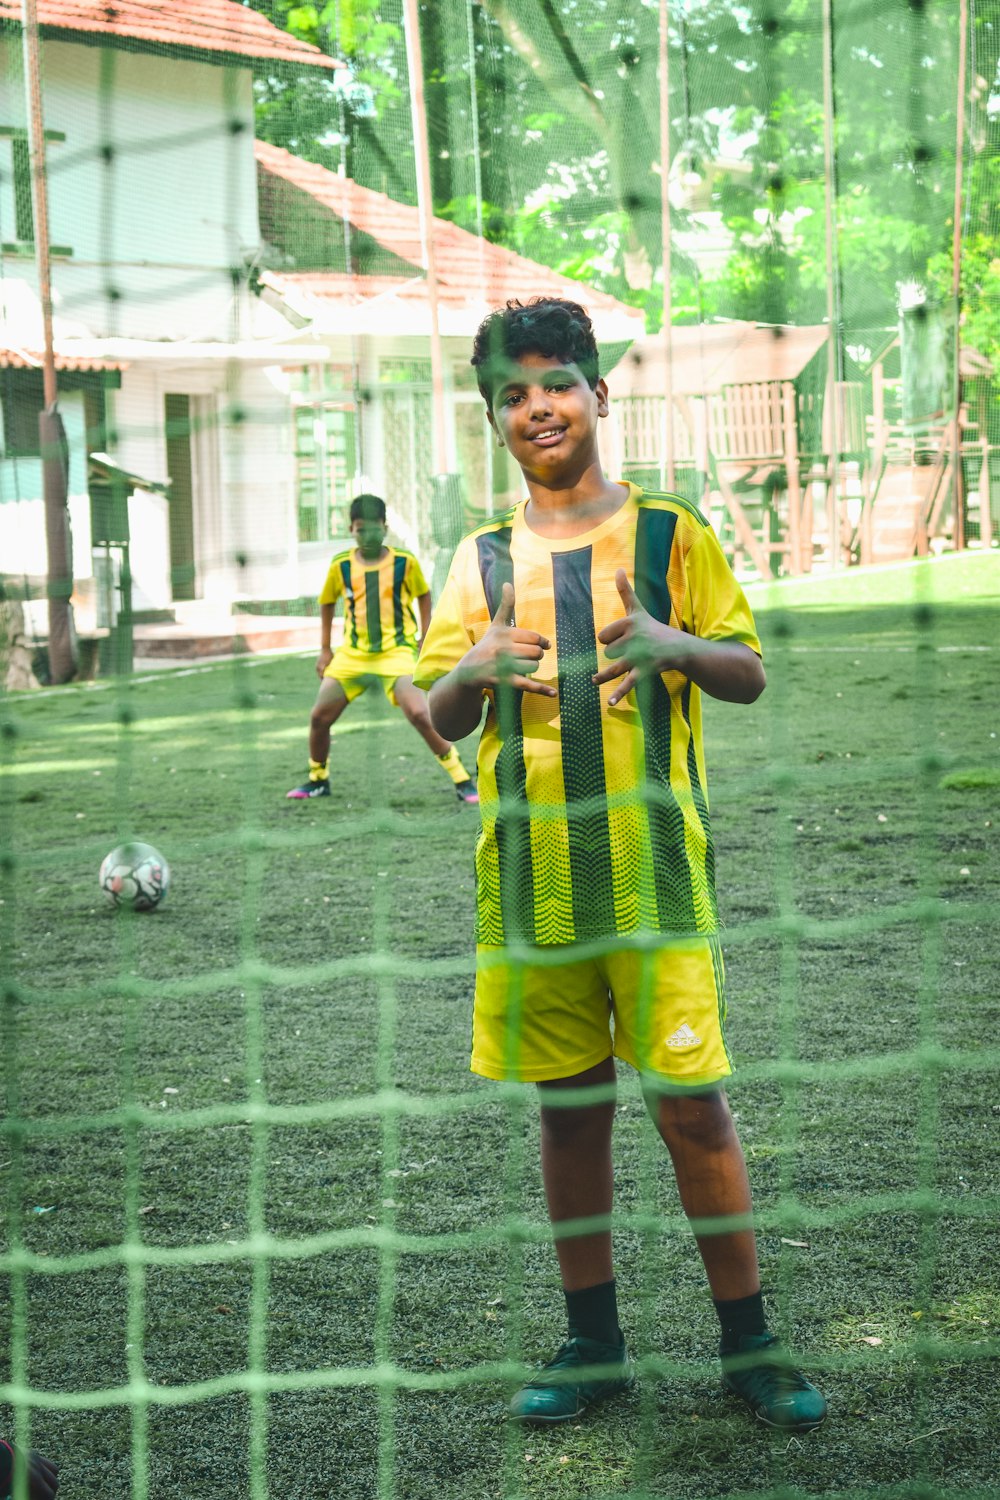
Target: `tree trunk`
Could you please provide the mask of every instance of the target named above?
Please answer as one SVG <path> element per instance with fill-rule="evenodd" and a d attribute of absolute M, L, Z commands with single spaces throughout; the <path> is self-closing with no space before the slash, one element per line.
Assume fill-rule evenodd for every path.
<path fill-rule="evenodd" d="M 25 633 L 24 611 L 20 601 L 0 599 L 0 689 L 11 691 L 39 688 L 39 684 L 32 670 L 33 648 Z"/>

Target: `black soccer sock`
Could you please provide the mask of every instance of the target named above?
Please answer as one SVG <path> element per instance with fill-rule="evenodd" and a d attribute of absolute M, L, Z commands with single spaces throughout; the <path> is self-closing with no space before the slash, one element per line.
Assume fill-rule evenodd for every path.
<path fill-rule="evenodd" d="M 605 1283 L 575 1291 L 565 1291 L 570 1338 L 582 1337 L 610 1345 L 618 1345 L 621 1339 L 621 1332 L 619 1328 L 616 1295 L 616 1283 L 614 1279 Z"/>
<path fill-rule="evenodd" d="M 714 1305 L 719 1318 L 722 1332 L 722 1353 L 734 1352 L 738 1349 L 740 1338 L 745 1335 L 760 1335 L 767 1331 L 761 1290 L 742 1298 L 729 1300 L 715 1300 Z"/>

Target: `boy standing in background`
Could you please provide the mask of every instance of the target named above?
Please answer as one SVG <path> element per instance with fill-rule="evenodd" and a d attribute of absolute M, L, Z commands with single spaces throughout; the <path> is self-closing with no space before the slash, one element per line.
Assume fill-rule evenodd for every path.
<path fill-rule="evenodd" d="M 431 613 L 431 597 L 420 564 L 412 552 L 386 545 L 387 519 L 385 503 L 378 495 L 362 494 L 350 506 L 350 531 L 357 545 L 334 556 L 319 600 L 321 608 L 321 649 L 315 666 L 321 682 L 310 720 L 308 781 L 285 794 L 294 801 L 330 796 L 328 760 L 332 727 L 352 700 L 374 682 L 415 727 L 453 783 L 460 802 L 477 804 L 477 791 L 454 746 L 437 734 L 429 719 L 425 694 L 414 686 L 412 676 L 417 654 L 417 625 L 413 604 L 420 612 L 421 635 L 426 635 Z M 344 642 L 335 654 L 331 647 L 331 632 L 337 601 L 343 598 L 345 621 Z"/>

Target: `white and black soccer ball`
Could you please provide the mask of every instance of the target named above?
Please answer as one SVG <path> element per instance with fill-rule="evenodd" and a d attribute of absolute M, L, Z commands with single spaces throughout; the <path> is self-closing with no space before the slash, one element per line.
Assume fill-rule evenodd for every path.
<path fill-rule="evenodd" d="M 166 861 L 156 848 L 143 842 L 130 842 L 119 846 L 108 854 L 102 863 L 99 876 L 100 887 L 107 901 L 113 906 L 138 911 L 151 911 L 161 904 L 169 888 L 170 872 Z"/>

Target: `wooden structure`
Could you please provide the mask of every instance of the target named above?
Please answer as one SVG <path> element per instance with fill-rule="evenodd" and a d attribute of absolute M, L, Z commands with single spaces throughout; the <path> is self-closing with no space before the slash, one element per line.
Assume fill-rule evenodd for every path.
<path fill-rule="evenodd" d="M 890 333 L 864 369 L 847 358 L 844 380 L 836 384 L 836 447 L 831 434 L 827 327 L 770 326 L 739 322 L 673 328 L 670 337 L 672 412 L 668 429 L 664 374 L 666 342 L 661 335 L 635 341 L 610 376 L 623 472 L 650 487 L 667 488 L 666 454 L 672 456 L 676 488 L 719 519 L 718 529 L 735 565 L 766 574 L 803 574 L 816 563 L 828 567 L 902 560 L 940 547 L 991 546 L 1000 535 L 1000 422 L 995 417 L 995 371 L 987 359 L 969 346 L 959 349 L 960 398 L 957 425 L 941 380 L 940 406 L 914 416 L 914 393 L 905 396 L 900 332 Z"/>
<path fill-rule="evenodd" d="M 701 505 L 723 512 L 722 534 L 737 563 L 749 564 L 761 574 L 809 572 L 818 554 L 834 564 L 849 560 L 848 486 L 858 490 L 866 464 L 865 381 L 851 361 L 836 390 L 839 412 L 836 473 L 831 462 L 830 409 L 826 400 L 828 327 L 772 326 L 734 322 L 673 328 L 669 338 L 674 407 L 669 432 L 663 392 L 667 350 L 662 335 L 636 341 L 614 371 L 611 382 L 625 472 L 647 484 L 664 484 L 664 453 L 672 452 L 678 488 Z"/>
<path fill-rule="evenodd" d="M 998 425 L 990 416 L 995 397 L 993 382 L 995 372 L 989 360 L 972 347 L 962 346 L 958 352 L 960 395 L 957 422 L 943 410 L 931 412 L 921 420 L 905 419 L 899 334 L 894 334 L 875 355 L 870 367 L 872 410 L 867 420 L 870 455 L 862 509 L 856 532 L 857 554 L 862 565 L 927 554 L 936 543 L 959 548 L 970 541 L 988 549 L 1000 535 L 1000 518 L 993 513 L 1000 501 L 1000 444 L 990 440 Z"/>

